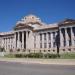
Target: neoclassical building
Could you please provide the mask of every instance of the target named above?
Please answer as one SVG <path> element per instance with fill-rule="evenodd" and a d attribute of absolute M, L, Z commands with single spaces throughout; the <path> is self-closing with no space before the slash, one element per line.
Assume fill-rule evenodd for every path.
<path fill-rule="evenodd" d="M 31 15 L 27 15 L 29 16 L 26 16 L 16 23 L 16 25 L 13 30 L 14 31 L 5 32 L 1 32 L 0 35 L 0 47 L 6 48 L 4 49 L 8 52 L 10 52 L 10 50 L 13 50 L 13 52 L 17 52 L 15 51 L 20 50 L 22 52 L 30 53 L 31 52 L 35 52 L 50 53 L 55 53 L 57 52 L 56 41 L 55 42 L 56 38 L 56 37 L 58 33 L 58 29 L 59 31 L 59 35 L 60 39 L 57 41 L 60 41 L 60 53 L 69 52 L 75 52 L 75 20 L 69 19 L 65 19 L 65 20 L 60 22 L 60 23 L 49 24 L 43 23 L 37 16 Z"/>

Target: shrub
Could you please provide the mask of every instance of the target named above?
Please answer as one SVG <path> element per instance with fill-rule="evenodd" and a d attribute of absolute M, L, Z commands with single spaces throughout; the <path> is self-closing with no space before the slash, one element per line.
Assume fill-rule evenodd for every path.
<path fill-rule="evenodd" d="M 42 58 L 43 56 L 43 54 L 41 53 L 34 53 L 33 56 L 34 54 L 34 58 Z"/>
<path fill-rule="evenodd" d="M 48 53 L 43 56 L 46 58 L 57 58 L 59 56 L 56 54 L 50 54 Z"/>
<path fill-rule="evenodd" d="M 21 54 L 14 54 L 14 56 L 18 58 L 22 58 L 24 56 Z"/>
<path fill-rule="evenodd" d="M 17 52 L 20 52 L 20 49 L 17 49 Z"/>
<path fill-rule="evenodd" d="M 14 58 L 15 57 L 14 54 L 8 54 L 3 56 L 10 58 Z"/>
<path fill-rule="evenodd" d="M 48 54 L 38 53 L 30 53 L 28 54 L 9 54 L 5 57 L 10 57 L 23 58 L 28 58 L 26 57 L 31 58 L 57 58 L 58 57 L 57 54 L 52 54 L 46 53 Z"/>
<path fill-rule="evenodd" d="M 4 48 L 0 47 L 0 52 L 5 52 L 5 51 L 4 47 L 2 47 Z"/>
<path fill-rule="evenodd" d="M 13 52 L 13 50 L 11 49 L 8 51 Z"/>

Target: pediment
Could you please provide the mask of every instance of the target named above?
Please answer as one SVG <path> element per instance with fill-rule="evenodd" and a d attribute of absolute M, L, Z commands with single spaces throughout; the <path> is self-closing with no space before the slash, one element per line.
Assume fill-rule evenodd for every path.
<path fill-rule="evenodd" d="M 60 22 L 59 21 L 59 25 L 64 25 L 75 24 L 75 20 L 73 19 L 66 19 L 64 20 Z"/>
<path fill-rule="evenodd" d="M 20 24 L 16 26 L 15 25 L 14 30 L 24 29 L 28 29 L 26 28 L 31 29 L 32 29 L 34 28 L 28 25 Z"/>
<path fill-rule="evenodd" d="M 42 26 L 43 24 L 39 18 L 33 15 L 29 15 L 27 16 L 26 16 L 22 19 L 16 23 L 16 25 L 14 29 L 27 28 L 33 28 L 31 29 L 35 28 L 32 26 L 37 25 L 35 26 L 39 25 L 37 26 Z"/>

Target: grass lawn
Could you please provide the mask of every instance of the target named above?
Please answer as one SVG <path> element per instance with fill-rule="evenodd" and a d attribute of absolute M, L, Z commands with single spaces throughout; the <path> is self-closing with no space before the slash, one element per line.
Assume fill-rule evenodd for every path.
<path fill-rule="evenodd" d="M 61 54 L 60 57 L 62 59 L 75 59 L 75 53 L 63 53 L 65 54 Z"/>

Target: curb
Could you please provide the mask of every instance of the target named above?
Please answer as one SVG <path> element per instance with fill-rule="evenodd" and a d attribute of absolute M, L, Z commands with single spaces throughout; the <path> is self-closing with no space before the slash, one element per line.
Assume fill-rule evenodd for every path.
<path fill-rule="evenodd" d="M 49 60 L 45 59 L 21 59 L 17 58 L 19 59 L 14 58 L 16 59 L 8 58 L 0 58 L 0 61 L 10 63 L 8 62 L 15 63 L 28 64 L 42 64 L 55 65 L 75 65 L 75 58 L 74 60 L 70 59 L 66 59 L 68 60 L 64 59 L 66 60 L 62 59 L 53 59 Z"/>

